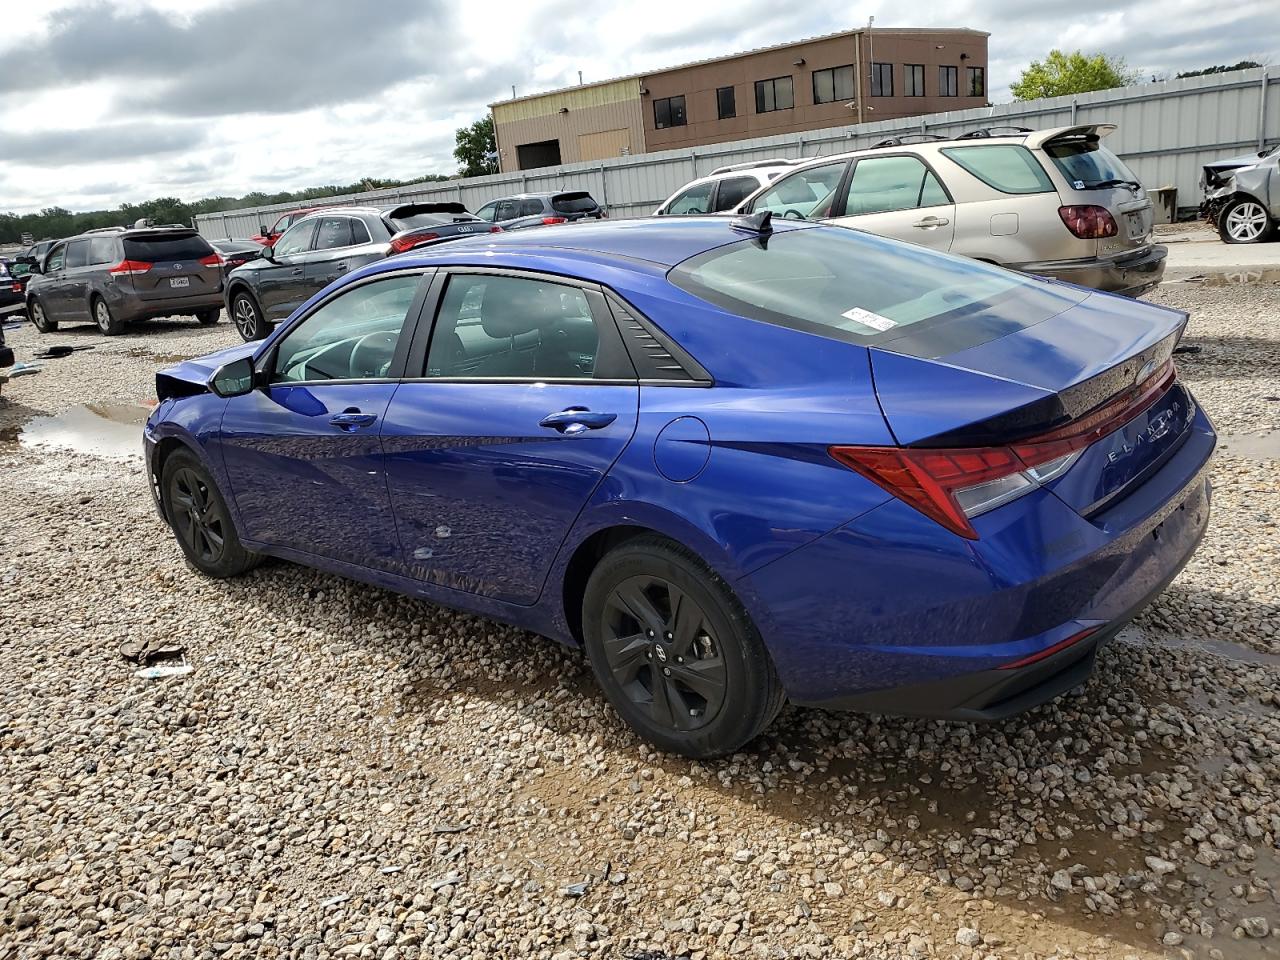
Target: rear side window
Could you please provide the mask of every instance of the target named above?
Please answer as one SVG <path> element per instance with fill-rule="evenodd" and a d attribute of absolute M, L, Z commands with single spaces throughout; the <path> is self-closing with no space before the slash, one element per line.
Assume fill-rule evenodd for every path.
<path fill-rule="evenodd" d="M 126 237 L 123 241 L 125 259 L 145 262 L 199 260 L 214 253 L 213 247 L 199 234 L 187 234 L 185 235 L 166 235 Z"/>
<path fill-rule="evenodd" d="M 87 265 L 88 261 L 88 253 L 89 241 L 85 240 L 79 240 L 68 243 L 66 259 L 66 268 L 72 268 L 81 267 Z"/>
<path fill-rule="evenodd" d="M 1006 194 L 1029 194 L 1053 192 L 1054 188 L 1043 168 L 1027 148 L 1016 144 L 990 144 L 973 146 L 941 148 L 941 153 L 989 186 Z"/>
<path fill-rule="evenodd" d="M 677 266 L 668 276 L 681 289 L 739 315 L 857 344 L 880 343 L 910 336 L 919 355 L 943 355 L 953 344 L 980 342 L 1044 320 L 1084 298 L 1089 293 L 1056 287 L 967 258 L 936 253 L 850 229 L 821 227 L 775 233 L 767 238 L 745 240 L 701 254 Z"/>
<path fill-rule="evenodd" d="M 95 265 L 107 264 L 116 262 L 115 253 L 115 243 L 114 238 L 100 237 L 91 240 L 89 244 L 89 263 Z"/>
<path fill-rule="evenodd" d="M 1043 149 L 1074 189 L 1087 189 L 1114 186 L 1124 183 L 1140 183 L 1133 172 L 1113 153 L 1095 140 L 1085 139 L 1047 143 Z"/>
<path fill-rule="evenodd" d="M 562 213 L 582 213 L 595 211 L 598 205 L 588 193 L 567 193 L 558 195 L 552 199 L 552 208 L 556 211 Z"/>
<path fill-rule="evenodd" d="M 347 217 L 321 218 L 319 225 L 314 248 L 320 250 L 341 248 L 353 245 L 353 225 L 355 221 Z"/>
<path fill-rule="evenodd" d="M 520 202 L 517 216 L 521 217 L 542 215 L 543 211 L 543 204 L 541 200 L 535 199 L 527 199 Z"/>

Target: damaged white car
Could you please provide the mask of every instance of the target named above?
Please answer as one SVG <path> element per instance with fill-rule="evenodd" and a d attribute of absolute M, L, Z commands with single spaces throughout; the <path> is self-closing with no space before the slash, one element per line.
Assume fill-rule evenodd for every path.
<path fill-rule="evenodd" d="M 1202 169 L 1201 185 L 1204 196 L 1201 212 L 1205 219 L 1217 229 L 1222 241 L 1233 244 L 1258 243 L 1270 239 L 1280 221 L 1280 146 L 1254 154 L 1224 159 L 1205 165 Z"/>

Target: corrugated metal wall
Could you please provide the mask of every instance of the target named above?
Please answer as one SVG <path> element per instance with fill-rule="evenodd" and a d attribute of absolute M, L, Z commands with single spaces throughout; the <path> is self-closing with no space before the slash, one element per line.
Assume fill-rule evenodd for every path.
<path fill-rule="evenodd" d="M 616 217 L 644 216 L 681 185 L 715 167 L 771 157 L 809 157 L 863 148 L 890 135 L 913 132 L 958 134 L 975 127 L 1012 124 L 1037 128 L 1106 121 L 1120 125 L 1107 144 L 1127 161 L 1149 189 L 1176 186 L 1181 207 L 1197 206 L 1199 166 L 1214 158 L 1256 150 L 1280 138 L 1280 76 L 1268 76 L 1263 68 L 1057 98 L 931 115 L 906 121 L 887 121 L 673 151 L 330 198 L 308 204 L 389 204 L 409 200 L 458 200 L 473 210 L 494 198 L 526 191 L 585 188 Z M 296 202 L 197 217 L 197 226 L 207 238 L 249 237 Z"/>

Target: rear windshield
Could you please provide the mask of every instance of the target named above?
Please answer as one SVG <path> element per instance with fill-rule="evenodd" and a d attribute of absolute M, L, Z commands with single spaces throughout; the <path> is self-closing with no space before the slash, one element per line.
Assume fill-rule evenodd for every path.
<path fill-rule="evenodd" d="M 195 260 L 201 259 L 214 253 L 213 247 L 199 234 L 186 234 L 184 235 L 170 235 L 127 237 L 123 239 L 125 259 L 145 262 Z"/>
<path fill-rule="evenodd" d="M 1086 298 L 1088 291 L 1050 285 L 993 266 L 844 228 L 826 226 L 789 231 L 720 247 L 686 261 L 672 270 L 668 278 L 683 290 L 740 315 L 852 343 L 881 346 L 901 339 L 912 343 L 893 349 L 919 356 L 942 356 L 1037 323 Z"/>
<path fill-rule="evenodd" d="M 577 213 L 594 211 L 597 207 L 596 201 L 587 193 L 579 192 L 561 194 L 554 197 L 551 204 L 554 210 L 561 213 Z"/>
<path fill-rule="evenodd" d="M 396 232 L 406 230 L 454 223 L 479 221 L 479 217 L 466 213 L 421 213 L 406 217 L 388 218 Z"/>
<path fill-rule="evenodd" d="M 1047 143 L 1043 149 L 1074 189 L 1095 189 L 1140 183 L 1132 171 L 1114 154 L 1095 140 L 1084 139 Z"/>

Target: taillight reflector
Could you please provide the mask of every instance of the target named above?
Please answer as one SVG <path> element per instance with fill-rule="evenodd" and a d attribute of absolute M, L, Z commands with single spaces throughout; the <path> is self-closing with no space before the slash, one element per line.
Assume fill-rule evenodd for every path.
<path fill-rule="evenodd" d="M 396 253 L 402 253 L 424 243 L 439 239 L 439 235 L 435 233 L 425 233 L 423 234 L 414 234 L 393 238 L 390 243 L 392 251 Z"/>
<path fill-rule="evenodd" d="M 503 227 L 495 225 L 490 227 L 488 232 L 492 233 L 496 233 L 505 232 Z"/>
<path fill-rule="evenodd" d="M 1062 220 L 1072 234 L 1081 239 L 1099 239 L 1116 236 L 1118 229 L 1115 219 L 1106 208 L 1095 205 L 1071 205 L 1060 207 L 1058 212 Z"/>
<path fill-rule="evenodd" d="M 1061 651 L 1079 642 L 1084 640 L 1098 632 L 1099 627 L 1091 627 L 1075 634 L 1043 650 L 1029 656 L 1007 664 L 1002 665 L 997 669 L 1004 670 L 1010 670 L 1025 667 L 1048 658 Z"/>
<path fill-rule="evenodd" d="M 226 261 L 218 252 L 212 254 L 200 259 L 199 263 L 204 266 L 213 267 L 220 267 L 224 265 Z"/>
<path fill-rule="evenodd" d="M 125 260 L 108 269 L 109 274 L 117 276 L 128 276 L 141 275 L 147 273 L 152 269 L 153 264 L 146 262 Z"/>

